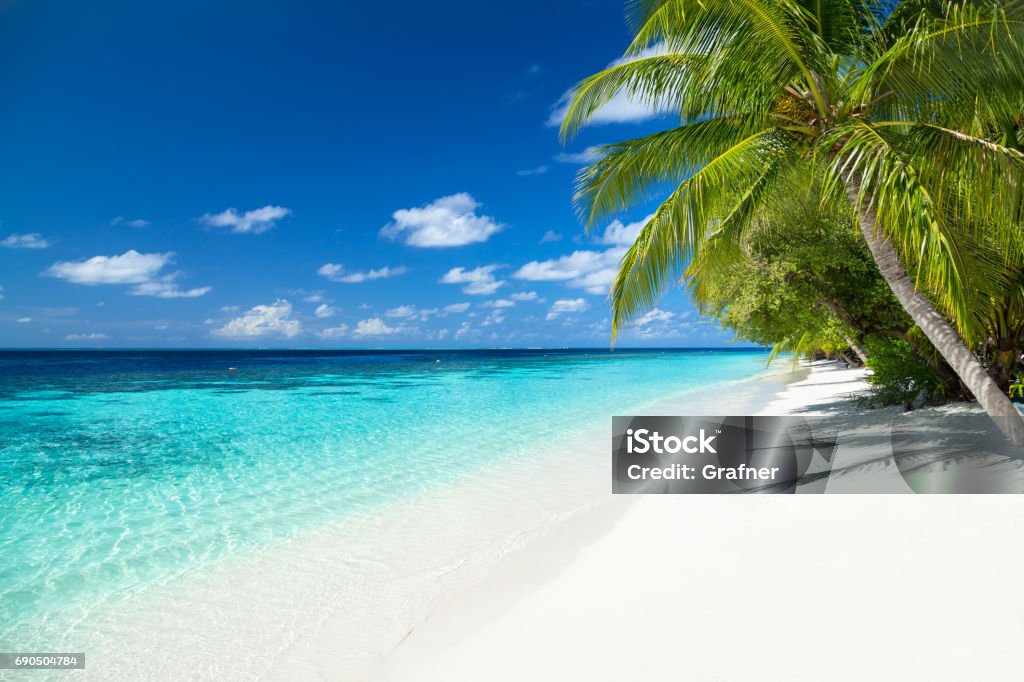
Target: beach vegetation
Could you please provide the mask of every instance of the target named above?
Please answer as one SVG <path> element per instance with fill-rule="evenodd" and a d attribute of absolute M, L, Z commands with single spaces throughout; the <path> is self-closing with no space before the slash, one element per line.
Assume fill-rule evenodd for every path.
<path fill-rule="evenodd" d="M 798 195 L 812 177 L 816 192 L 806 200 L 847 219 L 869 252 L 880 275 L 913 324 L 1012 441 L 1024 446 L 1024 420 L 985 364 L 978 300 L 1013 285 L 1012 271 L 1019 269 L 1024 161 L 1019 145 L 1024 83 L 1024 5 L 1018 2 L 805 0 L 629 0 L 626 14 L 633 38 L 621 60 L 578 83 L 571 94 L 561 130 L 563 140 L 575 136 L 612 97 L 625 97 L 662 113 L 678 124 L 653 134 L 599 147 L 598 158 L 579 173 L 574 200 L 587 229 L 630 207 L 658 199 L 660 203 L 622 259 L 610 292 L 613 334 L 648 309 L 699 259 L 733 259 L 773 198 Z"/>
<path fill-rule="evenodd" d="M 868 334 L 881 333 L 903 336 L 913 324 L 879 274 L 864 243 L 845 221 L 810 201 L 795 201 L 789 196 L 759 214 L 737 248 L 721 252 L 705 249 L 693 258 L 685 272 L 686 283 L 700 311 L 736 333 L 738 339 L 799 354 L 820 352 L 842 358 L 851 365 L 859 365 L 864 361 L 863 340 Z"/>
<path fill-rule="evenodd" d="M 943 380 L 939 373 L 920 356 L 907 341 L 887 335 L 873 335 L 867 339 L 865 344 L 868 354 L 867 366 L 871 369 L 866 378 L 872 389 L 863 403 L 870 406 L 901 405 L 906 409 L 943 402 L 954 388 L 948 380 Z"/>
<path fill-rule="evenodd" d="M 917 399 L 929 402 L 965 397 L 965 392 L 954 372 L 907 315 L 880 274 L 863 240 L 849 225 L 849 221 L 808 201 L 800 201 L 789 195 L 774 202 L 757 219 L 740 244 L 730 255 L 705 251 L 692 260 L 685 273 L 686 282 L 700 311 L 734 332 L 738 339 L 772 347 L 770 362 L 785 352 L 794 357 L 837 357 L 851 366 L 865 365 L 880 374 L 872 382 L 871 405 L 910 404 Z M 875 358 L 869 348 L 876 347 L 883 357 Z"/>
<path fill-rule="evenodd" d="M 1024 400 L 1024 374 L 1016 374 L 1014 377 L 1012 382 L 1009 387 L 1008 392 L 1011 398 Z"/>

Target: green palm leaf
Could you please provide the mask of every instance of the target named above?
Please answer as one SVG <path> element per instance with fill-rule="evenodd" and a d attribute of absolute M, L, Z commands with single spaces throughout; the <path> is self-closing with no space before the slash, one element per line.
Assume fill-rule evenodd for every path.
<path fill-rule="evenodd" d="M 742 46 L 745 54 L 757 68 L 756 73 L 769 82 L 787 82 L 797 73 L 822 114 L 827 107 L 820 84 L 812 71 L 828 62 L 823 43 L 811 32 L 807 31 L 802 14 L 797 5 L 782 1 L 747 0 L 658 0 L 653 2 L 636 3 L 633 8 L 636 34 L 625 54 L 638 56 L 655 45 L 662 45 L 669 51 L 690 54 L 709 54 L 720 67 L 728 63 L 727 45 Z M 818 75 L 825 72 L 819 68 Z"/>
<path fill-rule="evenodd" d="M 635 242 L 623 257 L 611 290 L 613 338 L 623 325 L 654 304 L 663 291 L 676 279 L 686 263 L 702 248 L 708 239 L 736 241 L 782 170 L 793 161 L 797 147 L 794 134 L 774 127 L 751 135 L 708 162 L 677 188 L 646 223 Z"/>
<path fill-rule="evenodd" d="M 704 120 L 636 139 L 601 147 L 599 160 L 581 170 L 577 179 L 575 200 L 580 216 L 588 227 L 605 218 L 651 196 L 669 182 L 675 186 L 706 163 L 747 140 L 754 131 L 749 126 L 756 122 L 747 117 L 731 117 Z"/>
<path fill-rule="evenodd" d="M 861 106 L 871 105 L 874 115 L 886 119 L 931 120 L 953 125 L 966 125 L 980 113 L 990 119 L 999 116 L 1012 116 L 1020 112 L 1024 94 L 1024 19 L 1016 8 L 1010 11 L 995 4 L 951 4 L 945 14 L 935 19 L 930 12 L 919 15 L 912 27 L 889 44 L 876 42 L 876 53 L 867 55 L 871 62 L 862 70 L 850 97 Z"/>

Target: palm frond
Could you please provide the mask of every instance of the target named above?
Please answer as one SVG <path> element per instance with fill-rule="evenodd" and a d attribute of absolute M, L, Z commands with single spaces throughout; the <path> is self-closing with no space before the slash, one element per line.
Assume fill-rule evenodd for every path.
<path fill-rule="evenodd" d="M 795 5 L 783 1 L 749 0 L 659 0 L 634 4 L 632 11 L 635 36 L 625 54 L 638 57 L 655 46 L 661 46 L 668 51 L 689 54 L 704 54 L 715 57 L 714 62 L 719 69 L 726 68 L 735 61 L 735 53 L 730 54 L 730 47 L 741 48 L 758 75 L 770 83 L 787 83 L 799 75 L 821 113 L 826 110 L 826 103 L 821 86 L 814 76 L 815 68 L 827 63 L 827 56 L 813 33 L 806 31 L 806 26 Z M 818 68 L 819 77 L 826 69 Z"/>
<path fill-rule="evenodd" d="M 611 292 L 613 338 L 623 326 L 644 310 L 652 306 L 671 282 L 675 281 L 685 265 L 709 238 L 737 239 L 760 203 L 770 191 L 781 170 L 793 161 L 798 147 L 794 134 L 777 128 L 758 132 L 735 145 L 707 163 L 681 184 L 655 212 L 621 260 Z"/>
<path fill-rule="evenodd" d="M 797 0 L 796 4 L 804 11 L 809 29 L 817 34 L 829 51 L 837 55 L 848 55 L 859 45 L 870 28 L 875 22 L 875 18 L 871 11 L 871 4 L 857 0 Z"/>
<path fill-rule="evenodd" d="M 706 55 L 670 54 L 653 54 L 613 65 L 579 82 L 571 92 L 563 121 L 560 128 L 560 138 L 564 141 L 572 138 L 588 123 L 594 114 L 620 92 L 633 101 L 645 104 L 653 108 L 667 108 L 673 103 L 677 109 L 685 99 L 685 91 L 695 79 L 695 74 L 702 73 L 702 67 L 707 60 Z"/>
<path fill-rule="evenodd" d="M 754 122 L 747 116 L 709 119 L 635 139 L 599 148 L 599 160 L 579 171 L 574 199 L 580 217 L 589 229 L 597 222 L 634 204 L 648 199 L 667 182 L 676 185 L 708 161 L 718 157 L 757 133 L 749 128 Z"/>
<path fill-rule="evenodd" d="M 894 120 L 927 120 L 960 127 L 980 114 L 989 119 L 1019 113 L 1024 91 L 1024 17 L 995 3 L 948 3 L 939 18 L 929 11 L 923 11 L 913 18 L 913 27 L 891 41 L 875 42 L 877 52 L 865 56 L 867 60 L 851 93 L 852 100 L 862 106 L 871 105 L 876 116 Z"/>
<path fill-rule="evenodd" d="M 959 216 L 960 221 L 978 231 L 984 230 L 1001 242 L 1011 242 L 1020 235 L 1021 207 L 1024 202 L 1024 153 L 995 141 L 928 122 L 874 122 L 874 128 L 896 130 L 900 148 L 919 174 L 923 185 L 931 187 L 938 205 L 949 205 Z M 1016 251 L 1007 251 L 1007 255 L 1016 255 Z"/>
<path fill-rule="evenodd" d="M 803 332 L 801 335 L 784 339 L 774 344 L 770 351 L 769 356 L 766 362 L 766 366 L 770 366 L 782 353 L 792 353 L 792 365 L 795 369 L 798 366 L 800 357 L 816 350 L 815 338 L 808 332 Z"/>
<path fill-rule="evenodd" d="M 681 51 L 648 53 L 621 61 L 579 82 L 571 91 L 560 130 L 560 138 L 563 142 L 575 136 L 603 106 L 619 95 L 653 110 L 673 114 L 684 125 L 706 118 L 742 114 L 763 118 L 793 75 L 784 70 L 774 79 L 765 76 L 754 53 L 739 45 L 722 46 L 721 52 L 714 54 L 685 53 Z"/>

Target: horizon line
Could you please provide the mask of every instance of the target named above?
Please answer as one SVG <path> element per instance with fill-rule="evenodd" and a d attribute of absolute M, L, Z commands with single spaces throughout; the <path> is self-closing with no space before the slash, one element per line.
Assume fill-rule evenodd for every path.
<path fill-rule="evenodd" d="M 176 347 L 112 346 L 108 347 L 90 346 L 52 346 L 0 347 L 0 352 L 25 351 L 222 351 L 226 352 L 249 351 L 420 351 L 553 351 L 580 350 L 622 351 L 647 350 L 766 350 L 768 346 L 642 346 L 636 347 L 582 346 L 501 346 L 443 347 L 414 346 L 406 347 L 239 347 L 216 347 L 198 346 Z"/>

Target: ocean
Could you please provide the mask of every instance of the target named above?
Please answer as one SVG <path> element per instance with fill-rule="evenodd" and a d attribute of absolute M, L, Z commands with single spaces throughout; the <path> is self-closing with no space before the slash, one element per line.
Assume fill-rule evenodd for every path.
<path fill-rule="evenodd" d="M 714 385 L 727 392 L 728 384 L 764 372 L 767 353 L 757 350 L 567 350 L 236 351 L 228 350 L 140 351 L 0 351 L 0 651 L 56 651 L 88 638 L 92 616 L 185 574 L 199 572 L 229 558 L 252 554 L 353 517 L 370 517 L 417 494 L 450 486 L 468 474 L 544 453 L 546 444 L 610 423 L 611 415 L 637 413 L 656 400 Z"/>

